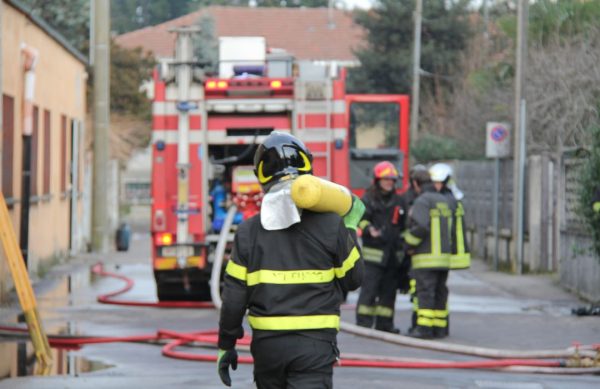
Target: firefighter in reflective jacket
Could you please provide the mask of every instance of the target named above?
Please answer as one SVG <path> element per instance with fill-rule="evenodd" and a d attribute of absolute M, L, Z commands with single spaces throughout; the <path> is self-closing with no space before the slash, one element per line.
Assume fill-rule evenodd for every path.
<path fill-rule="evenodd" d="M 453 213 L 453 217 L 451 227 L 452 250 L 450 260 L 450 269 L 455 270 L 466 269 L 470 267 L 471 259 L 470 251 L 466 239 L 466 233 L 464 221 L 464 207 L 461 200 L 464 198 L 463 192 L 459 190 L 454 181 L 452 168 L 448 165 L 443 163 L 437 163 L 432 166 L 429 171 L 433 182 L 442 182 L 443 186 L 440 192 L 446 196 L 450 203 Z"/>
<path fill-rule="evenodd" d="M 237 368 L 236 340 L 243 335 L 242 320 L 247 309 L 249 324 L 253 331 L 251 350 L 254 360 L 254 378 L 258 388 L 332 388 L 333 365 L 339 355 L 336 343 L 340 320 L 340 308 L 344 291 L 357 289 L 362 281 L 363 265 L 360 252 L 356 242 L 356 229 L 364 211 L 364 204 L 354 196 L 351 210 L 343 218 L 334 213 L 318 213 L 297 209 L 290 196 L 290 186 L 294 178 L 302 174 L 312 174 L 312 155 L 303 143 L 291 135 L 273 131 L 258 148 L 254 158 L 255 172 L 266 193 L 259 214 L 243 222 L 239 227 L 235 236 L 232 253 L 225 270 L 222 307 L 220 312 L 218 372 L 224 384 L 230 387 L 229 367 Z"/>
<path fill-rule="evenodd" d="M 446 284 L 448 273 L 451 250 L 451 242 L 449 229 L 452 216 L 450 204 L 445 196 L 439 192 L 443 187 L 443 182 L 432 182 L 428 172 L 416 172 L 416 189 L 420 194 L 409 211 L 409 227 L 404 236 L 407 250 L 411 255 L 412 277 L 416 282 L 416 293 L 418 301 L 417 319 L 416 326 L 409 331 L 409 335 L 414 337 L 428 339 L 445 336 L 448 290 Z"/>
<path fill-rule="evenodd" d="M 432 166 L 429 171 L 433 181 L 442 182 L 443 186 L 440 192 L 445 195 L 451 205 L 453 216 L 451 224 L 451 245 L 450 270 L 454 270 L 469 269 L 471 262 L 471 256 L 466 236 L 466 232 L 464 218 L 465 213 L 463 204 L 461 200 L 464 198 L 463 192 L 459 189 L 454 181 L 452 168 L 448 165 L 443 163 L 437 163 Z M 445 336 L 448 336 L 450 332 L 450 318 L 448 308 L 446 306 L 446 321 Z"/>
<path fill-rule="evenodd" d="M 366 209 L 359 226 L 363 231 L 362 240 L 362 251 L 365 264 L 365 274 L 361 288 L 356 311 L 356 318 L 358 326 L 373 327 L 378 330 L 396 333 L 400 332 L 394 325 L 394 309 L 403 254 L 401 240 L 401 234 L 405 221 L 405 207 L 403 198 L 395 192 L 395 184 L 399 176 L 396 168 L 391 162 L 383 161 L 374 166 L 374 181 L 362 199 Z"/>

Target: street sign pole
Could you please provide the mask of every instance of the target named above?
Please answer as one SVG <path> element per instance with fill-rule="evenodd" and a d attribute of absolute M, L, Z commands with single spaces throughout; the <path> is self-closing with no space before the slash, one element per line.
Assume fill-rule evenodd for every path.
<path fill-rule="evenodd" d="M 494 242 L 494 246 L 493 265 L 494 271 L 498 271 L 499 242 L 499 186 L 500 164 L 500 160 L 497 156 L 494 160 L 494 172 L 493 195 L 493 224 Z"/>
<path fill-rule="evenodd" d="M 500 181 L 500 159 L 510 155 L 510 125 L 506 123 L 488 122 L 486 128 L 486 157 L 494 159 L 494 171 L 492 201 L 492 211 L 494 242 L 493 267 L 496 272 L 499 266 L 499 203 Z"/>

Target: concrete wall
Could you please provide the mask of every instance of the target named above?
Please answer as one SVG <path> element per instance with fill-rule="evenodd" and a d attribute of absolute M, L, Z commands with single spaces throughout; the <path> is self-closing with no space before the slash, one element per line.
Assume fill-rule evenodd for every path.
<path fill-rule="evenodd" d="M 564 286 L 590 301 L 596 302 L 600 302 L 600 259 L 591 252 L 592 241 L 589 236 L 564 231 L 561 235 L 561 257 L 559 275 L 560 273 L 560 283 Z"/>
<path fill-rule="evenodd" d="M 86 110 L 85 91 L 87 74 L 84 64 L 45 31 L 8 3 L 4 3 L 2 15 L 2 93 L 14 98 L 13 193 L 11 215 L 13 224 L 18 234 L 20 209 L 22 154 L 22 130 L 23 88 L 24 82 L 21 49 L 22 44 L 36 49 L 39 54 L 36 70 L 36 79 L 34 103 L 39 109 L 38 176 L 37 184 L 41 195 L 43 186 L 43 160 L 44 145 L 43 116 L 44 110 L 49 110 L 51 115 L 51 154 L 50 195 L 32 198 L 30 211 L 29 266 L 30 271 L 33 275 L 47 262 L 67 254 L 69 250 L 70 236 L 70 181 L 69 176 L 71 148 L 71 120 L 84 121 Z M 61 150 L 61 115 L 67 117 L 67 190 L 62 192 L 60 186 Z M 84 155 L 81 142 L 79 146 L 79 178 L 83 177 Z M 75 199 L 78 221 L 85 211 L 80 197 Z M 6 275 L 0 268 L 0 280 L 6 287 Z"/>

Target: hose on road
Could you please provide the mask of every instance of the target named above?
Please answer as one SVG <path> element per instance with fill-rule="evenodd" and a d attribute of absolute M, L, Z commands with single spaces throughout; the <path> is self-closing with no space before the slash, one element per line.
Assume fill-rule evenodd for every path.
<path fill-rule="evenodd" d="M 447 361 L 441 360 L 425 360 L 409 358 L 400 358 L 355 354 L 342 354 L 335 367 L 373 368 L 420 369 L 490 369 L 519 368 L 517 372 L 531 372 L 535 369 L 551 369 L 546 371 L 556 374 L 565 373 L 571 369 L 564 368 L 565 363 L 557 360 L 506 359 L 502 360 Z M 218 359 L 216 354 L 204 354 L 176 351 L 177 347 L 196 343 L 216 349 L 217 335 L 217 330 L 212 330 L 190 333 L 184 333 L 167 330 L 160 330 L 155 334 L 118 337 L 96 337 L 86 336 L 52 335 L 48 336 L 50 344 L 53 348 L 70 349 L 78 349 L 87 344 L 95 344 L 119 342 L 156 342 L 166 339 L 170 340 L 162 349 L 162 354 L 167 357 L 195 361 L 214 362 Z M 27 334 L 27 329 L 23 327 L 0 326 L 0 332 L 7 334 Z M 253 364 L 253 359 L 249 356 L 240 356 L 238 360 L 239 364 Z M 599 373 L 599 369 L 578 369 L 578 374 Z M 239 346 L 248 346 L 251 340 L 248 336 L 239 340 Z"/>
<path fill-rule="evenodd" d="M 495 349 L 418 339 L 360 327 L 342 321 L 340 329 L 344 332 L 406 346 L 456 354 L 461 354 L 496 359 L 480 361 L 465 361 L 423 360 L 408 358 L 394 359 L 393 357 L 373 356 L 342 359 L 340 365 L 344 367 L 418 368 L 500 368 L 504 371 L 557 374 L 600 374 L 600 367 L 566 368 L 564 363 L 559 361 L 541 361 L 545 359 L 576 358 L 596 358 L 597 352 L 590 346 L 574 347 L 558 350 L 532 350 L 528 351 Z M 79 347 L 83 344 L 94 343 L 105 343 L 111 341 L 156 341 L 168 338 L 174 339 L 163 347 L 163 355 L 168 357 L 207 361 L 214 361 L 217 356 L 181 352 L 174 350 L 178 347 L 193 342 L 201 342 L 216 345 L 216 333 L 199 333 L 184 335 L 170 331 L 163 330 L 154 335 L 143 335 L 135 337 L 93 338 L 88 337 L 67 341 L 62 338 L 52 338 L 51 345 L 55 347 Z M 91 268 L 95 274 L 120 279 L 126 283 L 125 287 L 113 292 L 99 296 L 97 300 L 101 303 L 134 306 L 164 308 L 215 308 L 211 302 L 143 302 L 114 299 L 115 297 L 128 291 L 134 286 L 133 280 L 120 274 L 105 271 L 100 263 Z M 217 271 L 213 272 L 213 277 L 220 277 L 221 266 L 216 266 Z M 220 259 L 215 258 L 215 263 Z"/>

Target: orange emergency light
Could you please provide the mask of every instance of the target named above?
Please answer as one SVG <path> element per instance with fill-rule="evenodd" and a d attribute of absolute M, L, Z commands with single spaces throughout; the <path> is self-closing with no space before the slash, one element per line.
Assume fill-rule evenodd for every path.
<path fill-rule="evenodd" d="M 170 233 L 158 233 L 155 237 L 155 241 L 156 245 L 164 246 L 168 246 L 172 244 L 173 244 L 173 235 Z"/>

